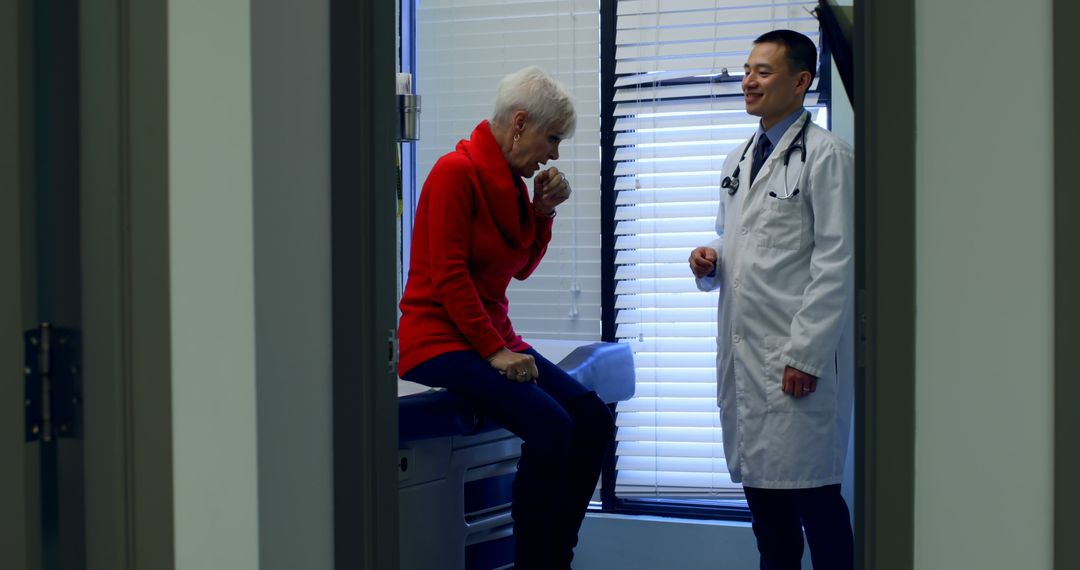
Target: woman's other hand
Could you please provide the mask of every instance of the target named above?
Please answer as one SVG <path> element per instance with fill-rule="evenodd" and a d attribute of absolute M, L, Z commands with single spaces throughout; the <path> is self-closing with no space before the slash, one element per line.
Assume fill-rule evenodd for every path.
<path fill-rule="evenodd" d="M 571 193 L 570 185 L 564 175 L 555 166 L 541 172 L 534 177 L 534 185 L 533 206 L 539 214 L 551 216 L 558 205 L 567 200 Z"/>
<path fill-rule="evenodd" d="M 534 382 L 538 375 L 538 370 L 535 363 L 534 357 L 528 354 L 516 353 L 504 347 L 487 359 L 491 366 L 511 380 L 518 382 Z"/>

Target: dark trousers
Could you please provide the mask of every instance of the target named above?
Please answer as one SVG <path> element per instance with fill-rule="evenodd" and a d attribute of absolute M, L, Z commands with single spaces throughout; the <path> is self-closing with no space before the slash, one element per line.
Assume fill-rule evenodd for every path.
<path fill-rule="evenodd" d="M 853 536 L 848 508 L 840 492 L 840 484 L 807 489 L 766 489 L 745 487 L 744 491 L 753 519 L 752 524 L 761 557 L 760 570 L 800 570 L 803 553 L 803 528 L 810 551 L 814 570 L 851 570 L 853 566 Z"/>
<path fill-rule="evenodd" d="M 480 413 L 492 419 L 522 439 L 522 450 L 514 483 L 512 512 L 516 545 L 515 566 L 518 570 L 538 569 L 551 570 L 569 569 L 578 532 L 614 436 L 614 423 L 610 411 L 598 397 L 555 365 L 531 349 L 524 352 L 534 356 L 539 373 L 536 384 L 509 381 L 475 351 L 451 352 L 432 358 L 406 373 L 403 379 L 434 387 L 443 387 L 466 400 Z"/>

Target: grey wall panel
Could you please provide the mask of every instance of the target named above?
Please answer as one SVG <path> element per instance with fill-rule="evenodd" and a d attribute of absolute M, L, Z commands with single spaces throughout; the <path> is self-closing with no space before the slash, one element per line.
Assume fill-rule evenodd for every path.
<path fill-rule="evenodd" d="M 260 567 L 264 570 L 329 569 L 333 567 L 333 496 L 331 418 L 330 147 L 329 0 L 266 0 L 252 3 L 252 73 L 255 266 Z"/>

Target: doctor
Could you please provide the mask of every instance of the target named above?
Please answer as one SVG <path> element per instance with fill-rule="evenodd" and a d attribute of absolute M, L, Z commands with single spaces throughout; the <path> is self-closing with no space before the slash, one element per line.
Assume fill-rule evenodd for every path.
<path fill-rule="evenodd" d="M 744 68 L 743 91 L 747 112 L 761 118 L 756 135 L 727 156 L 716 224 L 717 240 L 692 252 L 688 262 L 701 290 L 720 289 L 717 348 L 718 395 L 725 453 L 732 480 L 743 483 L 764 570 L 799 569 L 803 552 L 804 529 L 815 569 L 852 569 L 853 541 L 848 509 L 840 493 L 852 408 L 852 374 L 848 367 L 853 289 L 853 154 L 851 148 L 829 132 L 812 123 L 802 101 L 815 76 L 817 54 L 813 42 L 798 32 L 776 29 L 757 38 Z"/>

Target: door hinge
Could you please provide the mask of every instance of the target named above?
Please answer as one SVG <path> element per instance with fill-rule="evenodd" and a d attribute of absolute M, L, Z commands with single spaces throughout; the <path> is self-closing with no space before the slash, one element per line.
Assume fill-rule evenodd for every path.
<path fill-rule="evenodd" d="M 81 354 L 81 340 L 76 330 L 52 326 L 48 323 L 43 323 L 36 328 L 25 331 L 24 338 L 25 351 L 24 366 L 25 438 L 27 442 L 39 440 L 49 443 L 56 438 L 81 438 L 83 425 L 82 409 Z"/>

